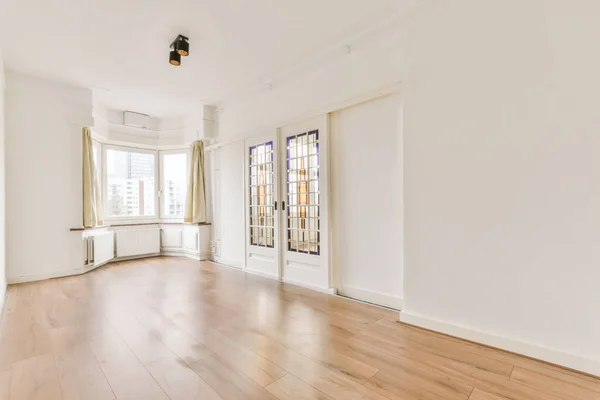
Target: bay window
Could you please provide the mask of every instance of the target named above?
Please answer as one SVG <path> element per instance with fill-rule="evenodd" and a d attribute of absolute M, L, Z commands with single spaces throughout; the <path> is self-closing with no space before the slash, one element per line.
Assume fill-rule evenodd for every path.
<path fill-rule="evenodd" d="M 179 150 L 157 151 L 131 147 L 94 143 L 94 154 L 100 176 L 105 214 L 105 220 L 130 220 L 147 219 L 156 220 L 160 218 L 174 220 L 182 220 L 184 216 L 187 186 L 188 150 Z"/>
<path fill-rule="evenodd" d="M 160 164 L 161 162 L 161 187 L 160 191 L 161 209 L 161 218 L 182 219 L 184 216 L 187 187 L 187 168 L 188 160 L 187 151 L 161 151 Z"/>
<path fill-rule="evenodd" d="M 105 213 L 107 218 L 130 218 L 157 217 L 157 183 L 156 152 L 123 147 L 105 146 L 104 159 L 104 191 Z"/>

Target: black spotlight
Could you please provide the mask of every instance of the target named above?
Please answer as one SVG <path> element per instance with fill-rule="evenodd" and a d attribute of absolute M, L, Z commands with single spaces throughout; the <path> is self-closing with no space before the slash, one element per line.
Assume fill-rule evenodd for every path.
<path fill-rule="evenodd" d="M 179 53 L 176 51 L 174 50 L 170 52 L 169 63 L 175 66 L 179 66 L 181 63 L 181 57 Z"/>
<path fill-rule="evenodd" d="M 178 35 L 175 39 L 171 44 L 170 47 L 172 50 L 170 53 L 170 64 L 177 66 L 181 65 L 181 56 L 189 56 L 189 39 L 182 35 Z"/>
<path fill-rule="evenodd" d="M 189 54 L 189 45 L 188 38 L 184 36 L 180 35 L 179 34 L 174 43 L 174 48 L 180 56 L 188 56 Z"/>

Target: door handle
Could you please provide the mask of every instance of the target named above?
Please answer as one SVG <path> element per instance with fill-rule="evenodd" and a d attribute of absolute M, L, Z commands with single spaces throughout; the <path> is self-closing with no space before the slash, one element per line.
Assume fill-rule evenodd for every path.
<path fill-rule="evenodd" d="M 285 201 L 282 201 L 282 210 L 285 210 Z"/>
<path fill-rule="evenodd" d="M 277 211 L 278 207 L 278 203 L 276 200 L 274 203 L 274 210 Z"/>

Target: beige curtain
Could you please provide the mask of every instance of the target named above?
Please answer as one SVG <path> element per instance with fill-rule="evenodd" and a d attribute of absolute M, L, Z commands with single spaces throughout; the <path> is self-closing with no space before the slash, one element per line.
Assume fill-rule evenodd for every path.
<path fill-rule="evenodd" d="M 187 191 L 186 204 L 184 217 L 184 221 L 190 223 L 199 223 L 206 222 L 206 207 L 205 190 L 204 167 L 204 145 L 202 141 L 197 141 L 191 144 L 191 157 Z"/>
<path fill-rule="evenodd" d="M 103 224 L 103 210 L 96 170 L 93 153 L 93 146 L 91 132 L 90 128 L 84 127 L 82 134 L 82 151 L 83 173 L 83 227 L 95 227 Z"/>

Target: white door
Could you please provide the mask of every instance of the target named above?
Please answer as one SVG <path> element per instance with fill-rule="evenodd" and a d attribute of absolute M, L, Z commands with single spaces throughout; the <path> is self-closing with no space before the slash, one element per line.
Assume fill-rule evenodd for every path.
<path fill-rule="evenodd" d="M 279 264 L 279 230 L 277 174 L 277 135 L 274 133 L 246 140 L 245 145 L 245 164 L 246 230 L 246 268 L 255 273 L 278 278 Z"/>
<path fill-rule="evenodd" d="M 280 186 L 282 191 L 280 212 L 281 216 L 282 262 L 280 271 L 281 279 L 284 281 L 321 290 L 329 290 L 330 286 L 329 270 L 328 209 L 328 162 L 327 158 L 328 116 L 324 115 L 297 124 L 280 128 L 279 134 L 281 163 Z"/>
<path fill-rule="evenodd" d="M 403 206 L 401 106 L 400 95 L 391 95 L 341 110 L 331 115 L 331 206 L 333 267 L 335 274 L 335 285 L 341 295 L 397 309 L 402 308 L 403 268 Z"/>

